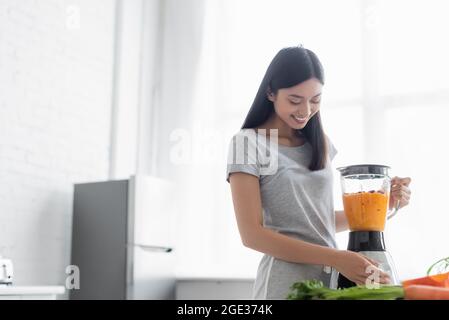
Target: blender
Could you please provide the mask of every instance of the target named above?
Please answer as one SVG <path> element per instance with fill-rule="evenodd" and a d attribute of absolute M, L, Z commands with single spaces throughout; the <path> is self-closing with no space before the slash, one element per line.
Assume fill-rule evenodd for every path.
<path fill-rule="evenodd" d="M 393 210 L 388 210 L 389 205 L 390 189 L 391 179 L 388 174 L 389 167 L 384 165 L 366 164 L 361 164 L 337 168 L 341 175 L 341 184 L 343 196 L 343 202 L 344 210 L 349 226 L 349 240 L 347 249 L 361 254 L 379 263 L 378 268 L 389 274 L 392 286 L 400 284 L 391 255 L 386 250 L 384 239 L 384 231 L 386 220 L 391 218 L 398 212 L 399 206 L 399 200 Z M 340 274 L 338 278 L 338 288 L 344 288 L 355 286 L 356 284 Z"/>

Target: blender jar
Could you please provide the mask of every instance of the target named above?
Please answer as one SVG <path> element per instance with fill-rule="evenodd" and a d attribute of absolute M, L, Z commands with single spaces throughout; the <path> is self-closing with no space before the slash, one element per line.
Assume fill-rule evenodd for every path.
<path fill-rule="evenodd" d="M 391 179 L 388 174 L 390 167 L 382 165 L 368 165 L 356 165 L 337 168 L 340 172 L 341 176 L 341 183 L 343 198 L 344 211 L 348 221 L 350 231 L 384 231 L 386 219 L 391 217 L 397 213 L 398 206 L 388 214 L 388 209 Z"/>

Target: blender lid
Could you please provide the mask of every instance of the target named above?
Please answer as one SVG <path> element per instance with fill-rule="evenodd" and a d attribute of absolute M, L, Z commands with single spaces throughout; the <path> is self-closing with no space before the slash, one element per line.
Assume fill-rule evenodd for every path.
<path fill-rule="evenodd" d="M 362 174 L 366 174 L 383 175 L 388 176 L 388 170 L 391 169 L 390 167 L 385 165 L 369 164 L 360 164 L 358 165 L 353 165 L 344 167 L 340 167 L 336 169 L 340 171 L 340 172 L 342 176 L 346 176 Z"/>

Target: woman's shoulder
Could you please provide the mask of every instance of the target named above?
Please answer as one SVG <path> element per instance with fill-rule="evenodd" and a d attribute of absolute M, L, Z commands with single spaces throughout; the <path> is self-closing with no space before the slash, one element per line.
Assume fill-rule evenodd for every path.
<path fill-rule="evenodd" d="M 246 129 L 241 129 L 237 132 L 233 134 L 229 142 L 229 146 L 230 148 L 238 146 L 240 146 L 244 149 L 245 149 L 252 146 L 256 146 L 257 144 L 257 133 L 252 129 L 248 129 L 244 128 Z"/>
<path fill-rule="evenodd" d="M 257 133 L 254 129 L 250 128 L 243 128 L 245 129 L 241 129 L 232 135 L 231 139 L 231 143 L 236 143 L 240 141 L 249 141 L 249 143 L 256 143 L 257 141 Z"/>

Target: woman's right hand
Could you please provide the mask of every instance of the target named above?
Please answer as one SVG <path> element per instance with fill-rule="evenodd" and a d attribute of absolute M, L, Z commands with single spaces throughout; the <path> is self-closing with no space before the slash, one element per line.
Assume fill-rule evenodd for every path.
<path fill-rule="evenodd" d="M 374 277 L 374 279 L 378 279 L 380 284 L 389 284 L 391 281 L 389 275 L 380 269 L 378 267 L 378 263 L 358 253 L 347 250 L 339 250 L 335 260 L 335 269 L 346 277 L 346 278 L 359 285 L 363 285 L 367 284 L 367 279 L 368 277 L 372 276 L 374 272 L 378 273 L 379 277 Z"/>

